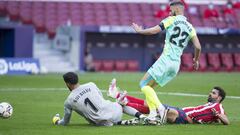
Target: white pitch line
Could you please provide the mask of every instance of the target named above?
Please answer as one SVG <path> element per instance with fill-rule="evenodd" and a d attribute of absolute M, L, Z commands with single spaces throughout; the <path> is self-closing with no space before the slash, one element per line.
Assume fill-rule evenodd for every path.
<path fill-rule="evenodd" d="M 68 89 L 66 88 L 0 88 L 0 92 L 18 92 L 25 91 L 23 92 L 28 91 L 64 91 Z M 155 92 L 159 95 L 163 95 L 178 96 L 196 97 L 206 97 L 209 95 L 197 94 L 186 93 L 172 92 Z M 228 96 L 225 98 L 232 99 L 240 99 L 240 96 Z M 127 93 L 131 94 L 143 94 L 142 92 L 132 91 Z M 104 93 L 105 93 L 108 91 L 106 90 L 100 90 Z"/>
<path fill-rule="evenodd" d="M 68 89 L 66 88 L 0 88 L 0 92 L 11 92 L 26 91 L 39 91 L 37 90 L 42 91 L 63 91 Z"/>

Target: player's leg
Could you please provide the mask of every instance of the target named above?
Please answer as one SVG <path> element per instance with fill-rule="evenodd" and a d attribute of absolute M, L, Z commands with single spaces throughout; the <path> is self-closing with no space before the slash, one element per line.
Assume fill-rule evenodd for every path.
<path fill-rule="evenodd" d="M 127 99 L 127 103 L 134 103 L 144 106 L 148 107 L 145 101 L 142 99 L 127 95 L 126 91 L 122 92 L 119 91 L 117 87 L 117 80 L 114 78 L 113 78 L 109 86 L 108 93 L 107 91 L 107 96 L 111 97 L 112 98 L 116 99 L 120 102 L 122 102 L 125 98 Z M 126 105 L 126 103 L 123 104 Z"/>
<path fill-rule="evenodd" d="M 149 112 L 150 112 L 148 107 L 140 104 L 134 103 L 133 103 L 130 102 L 126 104 L 126 106 L 130 106 L 130 107 L 134 108 L 140 112 L 144 114 L 149 114 Z"/>
<path fill-rule="evenodd" d="M 140 82 L 141 91 L 145 94 L 146 98 L 146 101 L 148 105 L 150 112 L 148 118 L 154 120 L 156 118 L 157 114 L 157 110 L 159 111 L 161 118 L 165 119 L 165 113 L 164 115 L 165 111 L 165 107 L 162 104 L 158 98 L 156 93 L 153 88 L 157 84 L 153 78 L 149 73 L 146 73 Z"/>
<path fill-rule="evenodd" d="M 108 120 L 103 120 L 101 121 L 100 121 L 95 125 L 100 126 L 108 126 L 109 127 L 114 125 L 114 123 Z"/>
<path fill-rule="evenodd" d="M 182 109 L 175 107 L 164 104 L 165 108 L 169 108 L 167 110 L 167 117 L 166 115 L 167 119 L 168 124 L 169 123 L 180 124 L 184 124 L 191 123 L 191 121 L 189 121 L 187 116 L 186 114 Z"/>
<path fill-rule="evenodd" d="M 122 93 L 120 91 L 119 93 L 119 97 L 116 98 L 118 103 L 119 103 L 124 106 L 129 106 L 134 108 L 140 112 L 144 114 L 149 114 L 149 109 L 147 103 L 146 104 L 145 100 L 138 98 L 130 96 L 126 94 L 126 91 Z"/>
<path fill-rule="evenodd" d="M 138 111 L 136 109 L 129 106 L 123 106 L 123 111 L 124 113 L 129 115 L 132 116 L 136 117 L 142 119 L 140 118 L 145 118 L 145 115 L 144 115 Z"/>
<path fill-rule="evenodd" d="M 111 84 L 110 82 L 109 89 L 107 95 L 113 98 L 117 99 L 117 100 L 120 104 L 129 106 L 134 108 L 140 112 L 145 114 L 149 114 L 149 108 L 147 104 L 144 100 L 127 95 L 126 96 L 126 92 L 119 92 L 117 88 L 116 79 L 114 79 L 116 78 L 112 79 Z M 151 86 L 153 86 L 157 84 L 153 81 L 149 80 L 149 82 L 147 81 L 145 81 L 147 85 L 148 82 Z"/>
<path fill-rule="evenodd" d="M 135 109 L 129 106 L 122 106 L 123 112 L 128 115 L 136 117 L 136 118 L 128 120 L 123 120 L 118 122 L 117 124 L 122 125 L 133 125 L 140 124 L 141 121 L 146 118 L 146 116 Z"/>
<path fill-rule="evenodd" d="M 144 86 L 148 85 L 152 87 L 155 87 L 157 84 L 152 76 L 147 72 L 146 72 L 142 78 L 140 82 L 140 87 L 144 87 Z"/>
<path fill-rule="evenodd" d="M 144 106 L 148 107 L 144 99 L 142 99 L 128 95 L 125 96 L 125 97 L 128 101 L 128 103 L 134 103 Z"/>
<path fill-rule="evenodd" d="M 176 75 L 179 69 L 179 61 L 174 61 L 170 59 L 171 58 L 165 56 L 161 56 L 149 69 L 146 74 L 141 81 L 140 85 L 142 89 L 142 91 L 144 91 L 143 88 L 146 87 L 146 83 L 150 88 L 145 88 L 145 95 L 147 95 L 147 93 L 153 93 L 148 95 L 151 95 L 147 98 L 146 96 L 146 100 L 152 100 L 152 103 L 154 103 L 161 117 L 162 124 L 163 123 L 165 123 L 165 118 L 167 109 L 165 109 L 165 108 L 158 99 L 152 87 L 153 86 L 157 84 L 162 87 L 172 80 Z M 148 104 L 151 112 L 151 103 L 150 101 L 147 101 Z M 151 77 L 150 81 L 143 82 L 146 80 L 149 80 L 149 76 Z M 150 104 L 148 103 L 150 102 Z"/>
<path fill-rule="evenodd" d="M 127 100 L 126 106 L 130 106 L 134 108 L 140 112 L 144 114 L 149 114 L 149 108 L 146 102 L 145 101 L 145 100 L 131 96 L 127 95 L 125 97 Z"/>
<path fill-rule="evenodd" d="M 145 114 L 149 114 L 149 109 L 147 103 L 146 104 L 145 100 L 138 98 L 127 95 L 127 93 L 126 92 L 122 92 L 118 91 L 117 84 L 117 82 L 115 78 L 113 78 L 109 86 L 108 93 L 107 91 L 107 96 L 111 97 L 112 98 L 117 99 L 118 103 L 120 103 L 120 104 L 125 106 L 129 106 L 133 108 L 134 108 L 141 113 Z"/>
<path fill-rule="evenodd" d="M 122 94 L 122 92 L 119 92 L 119 97 L 118 95 L 116 99 L 118 103 L 124 106 L 129 106 L 134 108 L 140 112 L 144 114 L 149 114 L 149 109 L 147 103 L 146 104 L 145 100 L 141 99 L 126 95 L 127 94 L 125 90 Z"/>
<path fill-rule="evenodd" d="M 108 90 L 107 95 L 108 96 L 112 98 L 115 98 L 115 100 L 118 96 L 119 98 L 119 92 L 116 85 L 116 80 L 114 77 L 110 83 L 109 88 Z"/>
<path fill-rule="evenodd" d="M 129 106 L 136 109 L 137 110 L 141 113 L 145 114 L 149 114 L 149 109 L 146 102 L 145 101 L 145 100 L 131 96 L 127 95 L 124 91 L 123 93 L 118 91 L 116 83 L 116 79 L 114 77 L 111 82 L 109 86 L 109 89 L 107 93 L 108 96 L 113 98 L 116 99 L 117 99 L 118 103 L 120 103 L 122 105 Z"/>

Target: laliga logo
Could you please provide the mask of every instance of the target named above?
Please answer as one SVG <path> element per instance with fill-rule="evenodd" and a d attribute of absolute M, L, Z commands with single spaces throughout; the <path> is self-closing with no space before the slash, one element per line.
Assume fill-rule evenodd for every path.
<path fill-rule="evenodd" d="M 9 70 L 12 71 L 26 71 L 24 72 L 38 71 L 38 67 L 37 67 L 36 63 L 32 62 L 26 62 L 23 60 L 21 61 L 15 62 L 11 62 L 7 63 L 9 64 Z"/>
<path fill-rule="evenodd" d="M 34 61 L 30 61 L 32 60 L 28 61 L 23 59 L 18 60 L 20 59 L 9 59 L 11 60 L 0 59 L 0 75 L 8 74 L 12 74 L 27 73 L 33 73 L 31 72 L 38 73 L 39 71 L 39 69 L 36 62 Z"/>
<path fill-rule="evenodd" d="M 6 74 L 8 71 L 8 65 L 6 61 L 4 59 L 0 59 L 0 75 Z"/>

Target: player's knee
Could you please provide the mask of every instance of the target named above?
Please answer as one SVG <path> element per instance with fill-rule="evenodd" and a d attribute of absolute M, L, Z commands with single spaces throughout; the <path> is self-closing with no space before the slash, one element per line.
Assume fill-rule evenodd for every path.
<path fill-rule="evenodd" d="M 147 85 L 145 81 L 146 80 L 141 80 L 139 84 L 139 85 L 142 90 L 143 87 Z"/>
<path fill-rule="evenodd" d="M 151 88 L 150 86 L 146 85 L 142 87 L 141 90 L 145 95 Z"/>

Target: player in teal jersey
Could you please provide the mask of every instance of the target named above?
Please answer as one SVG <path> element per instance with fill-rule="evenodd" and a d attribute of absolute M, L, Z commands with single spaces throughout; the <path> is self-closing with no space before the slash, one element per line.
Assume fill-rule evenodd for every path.
<path fill-rule="evenodd" d="M 132 25 L 133 28 L 137 33 L 145 35 L 151 35 L 156 34 L 162 31 L 166 31 L 166 35 L 164 48 L 163 52 L 160 57 L 150 68 L 143 77 L 140 82 L 141 91 L 145 94 L 147 103 L 150 109 L 150 113 L 147 119 L 150 123 L 155 123 L 157 114 L 157 110 L 160 114 L 163 124 L 165 122 L 166 110 L 159 100 L 153 88 L 155 86 L 158 84 L 162 87 L 165 85 L 176 76 L 179 70 L 181 62 L 181 56 L 185 47 L 187 46 L 189 41 L 191 40 L 195 48 L 195 52 L 193 62 L 194 69 L 197 70 L 199 67 L 199 59 L 201 50 L 201 46 L 197 36 L 195 30 L 192 25 L 188 22 L 186 17 L 184 15 L 184 6 L 182 2 L 178 0 L 179 1 L 172 1 L 170 4 L 170 16 L 161 21 L 160 24 L 153 27 L 144 29 L 140 26 L 134 23 Z"/>

